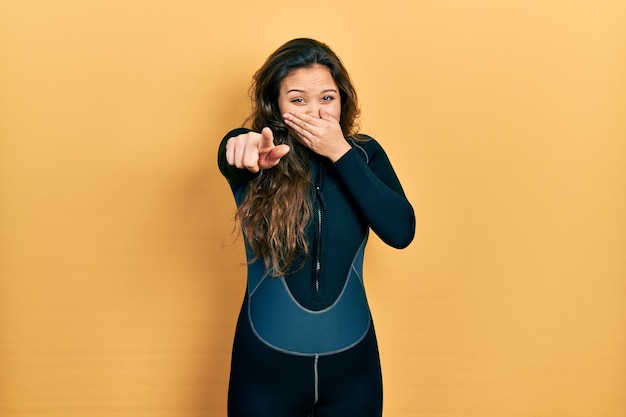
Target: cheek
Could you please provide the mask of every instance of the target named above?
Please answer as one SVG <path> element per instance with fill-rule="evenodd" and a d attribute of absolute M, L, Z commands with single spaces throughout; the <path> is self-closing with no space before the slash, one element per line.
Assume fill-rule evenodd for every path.
<path fill-rule="evenodd" d="M 289 111 L 294 110 L 295 106 L 295 105 L 288 100 L 279 100 L 278 105 L 281 114 L 283 114 Z"/>
<path fill-rule="evenodd" d="M 332 108 L 328 111 L 338 120 L 340 120 L 341 112 L 341 106 L 339 102 L 334 102 Z"/>

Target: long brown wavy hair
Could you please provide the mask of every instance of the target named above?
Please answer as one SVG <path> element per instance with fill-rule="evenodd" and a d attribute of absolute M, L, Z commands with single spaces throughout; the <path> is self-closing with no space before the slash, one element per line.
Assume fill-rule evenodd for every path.
<path fill-rule="evenodd" d="M 282 276 L 300 269 L 304 264 L 309 251 L 305 230 L 312 213 L 312 203 L 311 170 L 309 165 L 310 151 L 298 142 L 285 125 L 278 104 L 281 82 L 289 74 L 296 69 L 322 65 L 328 68 L 340 91 L 341 105 L 340 125 L 345 137 L 357 137 L 359 110 L 356 92 L 345 68 L 339 58 L 326 44 L 307 38 L 298 38 L 285 43 L 269 56 L 263 65 L 254 75 L 250 89 L 252 112 L 246 121 L 253 131 L 259 132 L 265 127 L 271 127 L 275 144 L 287 144 L 291 150 L 283 157 L 278 165 L 263 172 L 251 182 L 244 200 L 236 212 L 245 237 L 256 256 L 250 262 L 263 258 L 267 272 L 274 276 Z"/>

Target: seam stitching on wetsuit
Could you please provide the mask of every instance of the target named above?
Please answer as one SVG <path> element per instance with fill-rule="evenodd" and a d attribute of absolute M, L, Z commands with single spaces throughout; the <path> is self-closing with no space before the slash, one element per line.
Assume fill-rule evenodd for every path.
<path fill-rule="evenodd" d="M 248 297 L 251 297 L 261 285 L 267 278 L 267 276 L 264 276 L 264 277 L 260 279 L 256 286 L 250 291 Z"/>
<path fill-rule="evenodd" d="M 356 269 L 354 265 L 352 265 L 351 268 L 354 272 L 354 273 L 359 279 L 363 284 L 363 280 L 362 278 Z"/>
<path fill-rule="evenodd" d="M 318 369 L 319 355 L 317 354 L 315 355 L 314 366 L 314 394 L 315 396 L 314 401 L 314 405 L 318 403 L 319 397 L 319 374 Z"/>
<path fill-rule="evenodd" d="M 363 153 L 365 156 L 366 160 L 366 164 L 369 164 L 370 160 L 369 161 L 369 156 L 365 149 L 356 142 L 357 141 L 351 140 L 352 143 L 354 148 L 356 148 L 363 152 Z"/>

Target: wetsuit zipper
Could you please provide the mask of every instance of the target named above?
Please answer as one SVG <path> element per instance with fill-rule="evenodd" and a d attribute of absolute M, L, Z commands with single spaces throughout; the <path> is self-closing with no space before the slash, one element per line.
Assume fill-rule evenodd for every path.
<path fill-rule="evenodd" d="M 322 187 L 322 167 L 320 162 L 318 176 L 316 185 L 315 186 L 316 195 L 319 203 L 317 207 L 318 227 L 317 233 L 316 252 L 314 286 L 314 290 L 315 298 L 320 298 L 321 296 L 320 292 L 321 268 L 322 233 L 323 229 L 323 213 L 326 209 Z"/>

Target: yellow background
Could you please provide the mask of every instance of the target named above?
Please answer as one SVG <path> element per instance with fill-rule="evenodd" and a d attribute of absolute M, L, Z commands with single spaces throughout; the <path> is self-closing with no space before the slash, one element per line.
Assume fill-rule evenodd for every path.
<path fill-rule="evenodd" d="M 373 237 L 367 252 L 365 280 L 379 335 L 385 383 L 386 417 L 626 417 L 626 3 L 620 0 L 505 1 L 321 0 L 315 2 L 151 0 L 111 1 L 59 0 L 5 0 L 0 3 L 0 411 L 1 417 L 224 417 L 231 342 L 245 281 L 241 240 L 232 241 L 234 202 L 216 167 L 216 146 L 225 132 L 241 123 L 249 110 L 247 91 L 251 75 L 275 48 L 292 37 L 309 36 L 329 43 L 345 61 L 362 99 L 363 131 L 375 136 L 387 150 L 415 208 L 418 224 L 416 241 L 405 251 L 390 250 Z"/>

